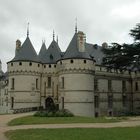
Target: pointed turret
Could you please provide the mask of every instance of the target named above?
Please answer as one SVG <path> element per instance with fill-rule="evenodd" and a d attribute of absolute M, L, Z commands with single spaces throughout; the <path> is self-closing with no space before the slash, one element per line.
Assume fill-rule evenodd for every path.
<path fill-rule="evenodd" d="M 79 31 L 78 33 L 75 33 L 66 51 L 64 55 L 63 59 L 74 58 L 82 58 L 86 59 L 84 58 L 91 59 L 89 55 L 85 50 L 85 36 L 83 32 Z"/>
<path fill-rule="evenodd" d="M 77 33 L 77 19 L 76 17 L 75 28 L 75 33 Z"/>
<path fill-rule="evenodd" d="M 13 60 L 11 61 L 31 61 L 38 62 L 38 57 L 36 52 L 28 36 L 27 36 L 26 40 L 25 40 L 20 49 L 16 54 Z"/>
<path fill-rule="evenodd" d="M 43 43 L 42 41 L 42 45 L 38 56 L 40 61 L 44 63 L 45 61 L 45 56 L 47 52 L 46 46 L 44 41 Z"/>
<path fill-rule="evenodd" d="M 50 45 L 48 49 L 46 54 L 45 59 L 46 62 L 44 63 L 56 63 L 57 60 L 61 59 L 61 52 L 60 47 L 59 47 L 57 42 L 54 40 L 53 40 Z"/>

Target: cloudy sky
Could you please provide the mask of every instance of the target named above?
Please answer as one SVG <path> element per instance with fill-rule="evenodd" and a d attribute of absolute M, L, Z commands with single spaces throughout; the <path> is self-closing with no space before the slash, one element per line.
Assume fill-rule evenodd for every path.
<path fill-rule="evenodd" d="M 140 23 L 140 0 L 0 0 L 0 58 L 3 64 L 3 70 L 6 71 L 6 62 L 10 61 L 14 57 L 15 49 L 15 40 L 20 39 L 23 43 L 26 38 L 27 27 L 27 23 L 30 22 L 30 39 L 38 54 L 42 43 L 42 39 L 46 39 L 46 46 L 48 47 L 52 40 L 52 34 L 54 28 L 56 34 L 59 38 L 59 44 L 62 51 L 65 51 L 74 33 L 75 20 L 76 16 L 78 20 L 78 30 L 82 31 L 86 34 L 87 42 L 100 45 L 104 42 L 110 43 L 113 42 L 123 43 L 124 42 L 128 43 L 132 41 L 128 34 L 130 29 L 131 29 L 137 24 L 135 23 Z"/>

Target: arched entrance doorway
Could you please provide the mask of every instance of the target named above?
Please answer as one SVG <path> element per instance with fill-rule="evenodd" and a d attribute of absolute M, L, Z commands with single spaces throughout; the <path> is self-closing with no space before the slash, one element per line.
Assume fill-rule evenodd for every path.
<path fill-rule="evenodd" d="M 49 111 L 53 111 L 55 109 L 55 105 L 53 99 L 50 97 L 48 97 L 45 101 L 45 109 Z"/>

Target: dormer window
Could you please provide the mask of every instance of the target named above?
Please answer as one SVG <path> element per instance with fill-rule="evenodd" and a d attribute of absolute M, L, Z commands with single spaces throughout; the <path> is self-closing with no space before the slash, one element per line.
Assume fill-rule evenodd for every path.
<path fill-rule="evenodd" d="M 54 55 L 50 54 L 50 59 L 53 60 L 53 56 Z"/>

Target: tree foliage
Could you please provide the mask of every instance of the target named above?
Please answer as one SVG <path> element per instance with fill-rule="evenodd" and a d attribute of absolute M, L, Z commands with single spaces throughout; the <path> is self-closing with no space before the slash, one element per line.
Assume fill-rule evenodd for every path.
<path fill-rule="evenodd" d="M 105 55 L 105 57 L 103 59 L 103 64 L 111 68 L 120 69 L 139 69 L 140 71 L 140 24 L 137 24 L 135 28 L 131 30 L 129 34 L 133 37 L 134 41 L 132 44 L 128 44 L 124 43 L 124 44 L 113 43 L 109 46 L 106 48 L 104 48 L 102 49 Z"/>

